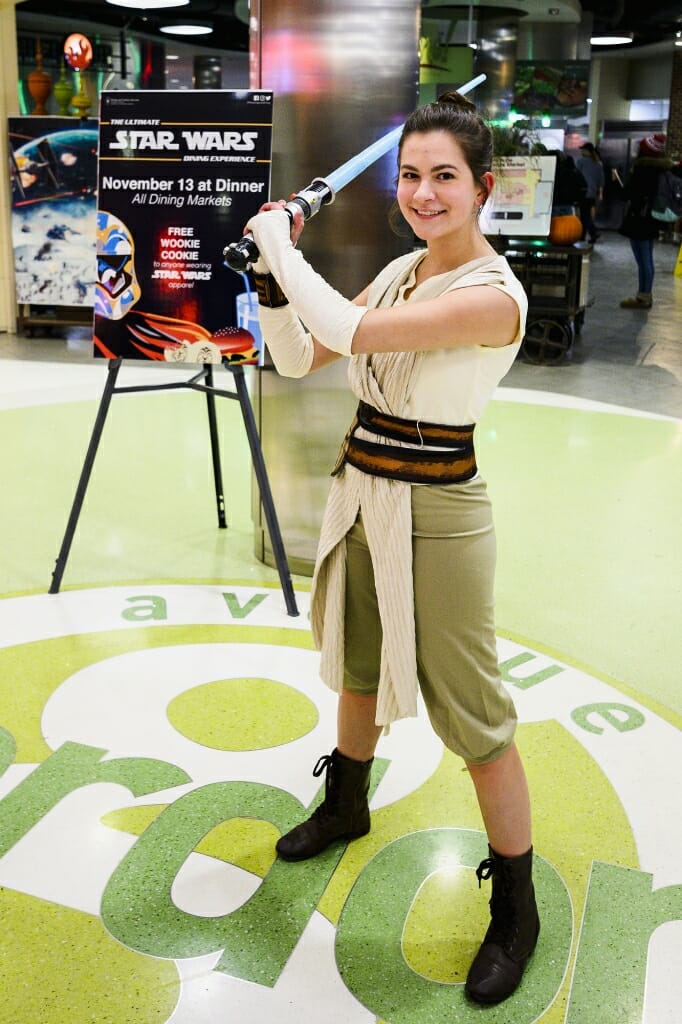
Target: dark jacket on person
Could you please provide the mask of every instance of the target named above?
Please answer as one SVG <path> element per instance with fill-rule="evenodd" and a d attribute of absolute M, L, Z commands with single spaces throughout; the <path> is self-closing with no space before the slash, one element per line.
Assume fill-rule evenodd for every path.
<path fill-rule="evenodd" d="M 668 157 L 640 156 L 634 162 L 630 173 L 624 185 L 623 196 L 627 201 L 624 219 L 618 232 L 626 237 L 639 240 L 658 238 L 662 223 L 651 216 L 650 210 L 658 188 L 659 175 L 673 166 L 672 160 Z"/>
<path fill-rule="evenodd" d="M 587 184 L 583 176 L 578 170 L 572 157 L 558 150 L 553 150 L 547 155 L 554 155 L 556 159 L 556 168 L 552 205 L 557 208 L 569 208 L 579 205 L 586 195 L 587 189 Z"/>
<path fill-rule="evenodd" d="M 586 182 L 587 189 L 586 194 L 586 199 L 596 200 L 603 190 L 605 181 L 604 169 L 600 160 L 592 156 L 580 156 L 576 162 L 576 168 Z"/>

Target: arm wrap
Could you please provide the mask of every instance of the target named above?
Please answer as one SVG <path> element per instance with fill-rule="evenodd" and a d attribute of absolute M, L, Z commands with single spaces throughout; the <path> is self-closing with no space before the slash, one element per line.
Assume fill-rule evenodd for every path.
<path fill-rule="evenodd" d="M 327 348 L 343 355 L 351 355 L 353 336 L 361 319 L 367 311 L 367 307 L 355 305 L 330 286 L 306 261 L 300 252 L 293 247 L 290 238 L 290 223 L 288 215 L 283 211 L 275 210 L 259 214 L 250 220 L 247 226 L 251 232 L 271 271 L 303 322 L 313 335 Z"/>
<path fill-rule="evenodd" d="M 279 375 L 295 378 L 301 378 L 309 372 L 313 361 L 314 351 L 313 338 L 307 332 L 290 306 L 275 307 L 259 306 L 259 321 L 262 333 Z"/>

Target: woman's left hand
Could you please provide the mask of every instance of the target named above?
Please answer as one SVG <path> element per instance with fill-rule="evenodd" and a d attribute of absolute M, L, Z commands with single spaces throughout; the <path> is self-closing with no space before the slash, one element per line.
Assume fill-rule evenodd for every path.
<path fill-rule="evenodd" d="M 292 244 L 295 246 L 300 238 L 304 228 L 305 222 L 302 210 L 301 211 L 295 204 L 286 211 L 293 212 L 293 218 L 290 235 Z M 287 204 L 287 200 L 281 199 L 277 201 L 267 202 L 260 207 L 258 212 L 262 213 L 274 210 L 283 210 Z M 244 228 L 244 233 L 248 233 L 248 228 Z"/>

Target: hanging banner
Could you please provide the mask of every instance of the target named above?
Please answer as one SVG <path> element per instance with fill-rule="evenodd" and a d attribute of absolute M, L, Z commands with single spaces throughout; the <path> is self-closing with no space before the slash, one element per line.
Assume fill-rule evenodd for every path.
<path fill-rule="evenodd" d="M 9 118 L 9 148 L 12 191 L 11 229 L 14 254 L 17 303 L 41 306 L 93 306 L 95 290 L 95 239 L 98 135 L 96 120 L 77 121 L 73 118 L 28 116 Z"/>
<path fill-rule="evenodd" d="M 257 296 L 250 294 L 247 278 L 225 268 L 221 253 L 227 241 L 240 235 L 244 224 L 269 197 L 272 131 L 272 93 L 265 91 L 155 91 L 105 92 L 101 94 L 97 228 L 97 276 L 95 304 L 94 355 L 106 358 L 118 357 L 178 362 L 258 362 Z"/>

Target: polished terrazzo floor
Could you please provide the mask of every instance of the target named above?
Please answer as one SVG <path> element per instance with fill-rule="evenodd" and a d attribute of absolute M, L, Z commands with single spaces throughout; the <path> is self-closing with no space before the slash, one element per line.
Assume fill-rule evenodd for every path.
<path fill-rule="evenodd" d="M 516 362 L 479 428 L 479 460 L 495 503 L 499 548 L 497 611 L 500 661 L 520 715 L 519 738 L 533 793 L 538 888 L 543 919 L 540 944 L 520 991 L 502 1007 L 485 1010 L 467 1005 L 460 984 L 485 923 L 487 893 L 478 891 L 473 870 L 486 849 L 475 802 L 461 766 L 434 738 L 424 718 L 396 726 L 377 751 L 371 835 L 306 865 L 288 865 L 274 859 L 273 841 L 315 798 L 314 762 L 334 744 L 334 700 L 319 683 L 307 621 L 308 579 L 294 576 L 299 616 L 288 616 L 276 572 L 253 559 L 249 461 L 236 402 L 218 406 L 230 528 L 217 530 L 203 401 L 191 393 L 120 396 L 114 401 L 59 595 L 47 593 L 106 372 L 91 361 L 83 339 L 0 339 L 0 888 L 3 995 L 0 1024 L 299 1022 L 304 1015 L 317 1024 L 433 1024 L 482 1020 L 503 1024 L 679 1024 L 682 1001 L 682 873 L 679 863 L 681 595 L 682 289 L 673 246 L 657 246 L 656 302 L 650 314 L 618 308 L 635 276 L 624 240 L 606 234 L 591 259 L 593 304 L 569 360 L 552 368 Z M 126 383 L 175 370 L 125 366 Z"/>

